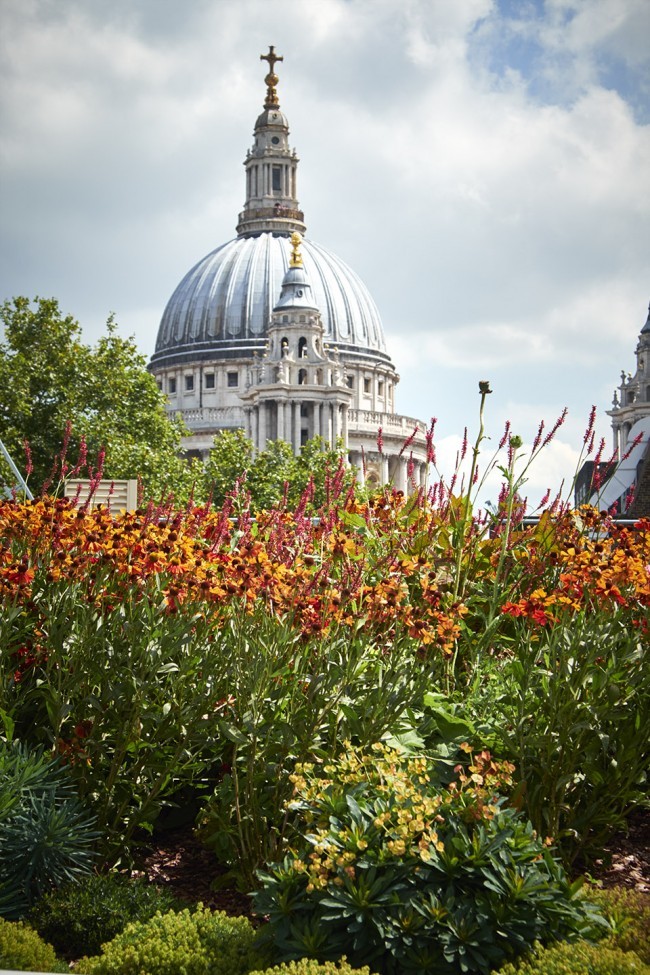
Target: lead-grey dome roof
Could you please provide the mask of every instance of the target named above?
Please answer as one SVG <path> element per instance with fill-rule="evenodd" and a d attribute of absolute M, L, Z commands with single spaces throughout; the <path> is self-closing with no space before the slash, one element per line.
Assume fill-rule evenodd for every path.
<path fill-rule="evenodd" d="M 289 237 L 266 232 L 256 236 L 239 236 L 210 253 L 186 274 L 170 298 L 161 320 L 152 365 L 160 366 L 200 360 L 247 356 L 263 350 L 272 311 L 280 296 L 282 282 L 290 261 L 292 250 Z M 339 258 L 313 241 L 303 239 L 301 249 L 305 272 L 311 285 L 314 302 L 322 317 L 325 341 L 338 346 L 344 359 L 347 350 L 352 356 L 389 362 L 380 317 L 375 303 L 359 277 Z"/>

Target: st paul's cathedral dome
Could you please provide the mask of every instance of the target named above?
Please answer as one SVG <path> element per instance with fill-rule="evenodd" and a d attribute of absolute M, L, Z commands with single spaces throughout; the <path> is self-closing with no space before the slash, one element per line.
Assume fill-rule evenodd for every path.
<path fill-rule="evenodd" d="M 400 489 L 423 482 L 427 463 L 423 423 L 395 412 L 395 388 L 399 379 L 387 350 L 379 312 L 367 288 L 351 268 L 324 247 L 303 236 L 306 228 L 297 198 L 297 154 L 289 146 L 289 125 L 279 106 L 275 63 L 284 60 L 271 49 L 261 58 L 269 62 L 264 109 L 255 122 L 253 145 L 245 157 L 246 199 L 236 227 L 237 236 L 203 258 L 181 280 L 165 308 L 149 368 L 168 397 L 170 410 L 180 415 L 190 433 L 183 442 L 187 451 L 206 457 L 214 437 L 221 430 L 243 428 L 260 451 L 270 439 L 285 439 L 297 453 L 308 438 L 319 436 L 332 447 L 341 440 L 351 462 L 372 481 L 392 481 Z M 377 434 L 382 428 L 383 452 L 377 451 Z M 400 451 L 404 442 L 417 430 L 407 451 Z"/>

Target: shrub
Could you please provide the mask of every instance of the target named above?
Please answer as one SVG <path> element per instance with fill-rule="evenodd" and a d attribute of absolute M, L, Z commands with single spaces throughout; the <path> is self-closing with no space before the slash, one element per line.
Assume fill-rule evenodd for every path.
<path fill-rule="evenodd" d="M 363 621 L 353 633 L 336 630 L 313 641 L 300 640 L 290 623 L 274 621 L 260 605 L 251 614 L 232 621 L 220 637 L 228 651 L 223 692 L 234 702 L 220 726 L 223 736 L 229 740 L 229 751 L 225 753 L 227 770 L 206 805 L 200 821 L 202 843 L 214 851 L 222 863 L 233 865 L 240 886 L 249 891 L 255 883 L 255 869 L 282 856 L 287 842 L 292 836 L 293 822 L 284 805 L 293 792 L 289 778 L 296 761 L 307 760 L 315 753 L 330 756 L 337 750 L 341 735 L 349 734 L 367 745 L 388 731 L 393 717 L 405 708 L 418 687 L 428 681 L 428 670 L 423 666 L 408 635 L 386 631 L 378 641 Z"/>
<path fill-rule="evenodd" d="M 361 969 L 350 967 L 344 957 L 338 962 L 328 962 L 320 963 L 312 959 L 303 959 L 282 964 L 260 971 L 250 973 L 250 975 L 371 975 L 369 967 L 365 967 Z"/>
<path fill-rule="evenodd" d="M 37 932 L 22 922 L 10 922 L 0 918 L 0 968 L 22 971 L 61 972 L 69 971 L 68 966 L 58 960 L 53 947 L 41 939 Z"/>
<path fill-rule="evenodd" d="M 257 948 L 257 935 L 249 921 L 240 917 L 230 917 L 222 912 L 213 913 L 199 904 L 195 912 L 185 909 L 178 913 L 157 914 L 148 921 L 129 924 L 124 931 L 103 947 L 103 954 L 97 957 L 81 959 L 74 968 L 74 972 L 97 975 L 167 975 L 244 975 L 253 968 L 263 966 L 268 961 Z"/>
<path fill-rule="evenodd" d="M 91 870 L 94 857 L 93 845 L 97 835 L 93 818 L 78 799 L 67 769 L 58 762 L 47 757 L 40 751 L 31 751 L 21 745 L 0 742 L 0 828 L 3 836 L 0 845 L 0 915 L 14 919 L 22 917 L 35 899 L 53 887 L 82 876 Z"/>
<path fill-rule="evenodd" d="M 72 958 L 99 953 L 102 945 L 124 930 L 128 923 L 146 921 L 158 912 L 165 912 L 178 906 L 176 899 L 170 894 L 143 880 L 133 880 L 121 875 L 113 873 L 99 876 L 92 876 L 78 883 L 68 884 L 42 898 L 32 909 L 29 915 L 29 921 L 42 937 L 51 943 L 62 955 Z"/>
<path fill-rule="evenodd" d="M 642 961 L 650 965 L 650 895 L 623 888 L 603 889 L 589 887 L 584 890 L 584 897 L 599 907 L 612 929 L 612 933 L 608 939 L 608 944 L 623 951 L 635 951 Z"/>
<path fill-rule="evenodd" d="M 508 964 L 498 970 L 498 975 L 647 975 L 647 967 L 634 952 L 624 952 L 619 949 L 600 945 L 592 945 L 585 942 L 574 944 L 564 942 L 547 947 L 538 947 L 532 957 L 524 959 L 517 964 Z"/>
<path fill-rule="evenodd" d="M 523 796 L 527 813 L 540 835 L 553 837 L 569 865 L 579 857 L 597 856 L 613 833 L 623 825 L 630 811 L 644 802 L 647 791 L 647 772 L 650 755 L 650 673 L 643 629 L 605 603 L 600 608 L 578 613 L 553 606 L 554 622 L 543 626 L 526 617 L 511 619 L 512 651 L 486 665 L 481 678 L 474 676 L 478 693 L 469 697 L 469 706 L 476 719 L 489 726 L 498 754 L 513 761 L 525 786 Z M 603 586 L 609 580 L 603 569 Z"/>
<path fill-rule="evenodd" d="M 458 765 L 459 778 L 447 788 L 439 786 L 424 756 L 409 758 L 383 745 L 375 745 L 373 752 L 348 751 L 333 765 L 325 765 L 320 774 L 311 766 L 300 766 L 293 778 L 297 796 L 293 804 L 300 813 L 305 830 L 303 847 L 260 875 L 263 887 L 254 897 L 257 912 L 270 917 L 268 932 L 281 961 L 307 956 L 329 961 L 346 953 L 352 964 L 369 964 L 383 974 L 485 972 L 530 948 L 536 940 L 578 936 L 606 924 L 595 909 L 576 897 L 580 884 L 570 885 L 557 859 L 513 808 L 507 808 L 496 791 L 509 783 L 512 766 L 495 764 L 486 751 L 472 757 L 466 772 Z"/>

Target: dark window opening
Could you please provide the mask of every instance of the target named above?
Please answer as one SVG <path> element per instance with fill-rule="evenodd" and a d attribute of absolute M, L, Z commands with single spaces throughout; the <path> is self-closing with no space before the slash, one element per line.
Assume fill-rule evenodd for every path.
<path fill-rule="evenodd" d="M 204 379 L 205 377 L 205 389 L 215 389 L 215 373 L 206 373 Z"/>
<path fill-rule="evenodd" d="M 229 388 L 238 387 L 238 372 L 227 372 L 227 385 Z"/>
<path fill-rule="evenodd" d="M 168 381 L 168 391 L 171 395 L 176 393 L 176 379 L 174 378 L 169 378 Z"/>
<path fill-rule="evenodd" d="M 299 358 L 306 357 L 307 353 L 307 340 L 304 336 L 299 339 L 298 350 L 298 354 Z"/>
<path fill-rule="evenodd" d="M 378 394 L 379 396 L 383 396 L 384 392 L 384 384 L 381 380 L 379 383 L 378 381 Z"/>
<path fill-rule="evenodd" d="M 282 188 L 281 181 L 282 171 L 280 166 L 272 166 L 272 189 L 274 193 L 280 193 Z"/>
<path fill-rule="evenodd" d="M 369 394 L 370 392 L 370 379 L 368 378 L 364 378 L 363 382 L 364 386 L 364 393 Z"/>
<path fill-rule="evenodd" d="M 353 389 L 354 387 L 354 377 L 352 376 L 347 376 L 346 379 L 346 384 L 349 389 Z"/>
<path fill-rule="evenodd" d="M 308 411 L 308 407 L 304 405 L 301 405 L 300 410 L 300 416 L 305 419 L 308 418 L 309 413 Z"/>
<path fill-rule="evenodd" d="M 306 384 L 307 380 L 307 371 L 304 369 L 300 369 L 298 375 L 298 384 L 303 385 L 301 384 Z"/>
<path fill-rule="evenodd" d="M 185 391 L 193 391 L 194 387 L 194 375 L 185 375 Z"/>

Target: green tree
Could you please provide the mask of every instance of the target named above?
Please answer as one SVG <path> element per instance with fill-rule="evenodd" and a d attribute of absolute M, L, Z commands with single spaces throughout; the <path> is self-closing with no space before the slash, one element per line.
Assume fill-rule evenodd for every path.
<path fill-rule="evenodd" d="M 248 479 L 248 487 L 250 491 L 253 508 L 257 510 L 265 510 L 276 506 L 282 502 L 285 492 L 285 484 L 288 492 L 296 477 L 297 462 L 290 444 L 282 440 L 269 441 L 266 448 L 257 455 L 251 467 Z"/>
<path fill-rule="evenodd" d="M 242 430 L 222 431 L 215 438 L 205 472 L 205 493 L 211 494 L 214 504 L 218 506 L 222 504 L 227 494 L 233 490 L 238 479 L 245 477 L 245 486 L 250 494 L 252 507 L 256 510 L 264 510 L 279 504 L 286 495 L 287 505 L 294 508 L 298 505 L 311 480 L 313 487 L 313 495 L 310 505 L 311 510 L 325 503 L 328 487 L 336 480 L 340 480 L 339 489 L 344 492 L 355 483 L 355 473 L 349 466 L 339 473 L 343 457 L 343 446 L 341 442 L 335 450 L 327 448 L 322 438 L 317 437 L 307 441 L 296 458 L 289 444 L 283 441 L 271 441 L 265 450 L 255 455 L 253 445 Z"/>
<path fill-rule="evenodd" d="M 253 444 L 241 429 L 222 431 L 215 436 L 212 449 L 205 465 L 205 493 L 211 495 L 213 504 L 218 507 L 222 505 L 227 495 L 233 490 L 238 479 L 250 470 L 253 459 Z"/>
<path fill-rule="evenodd" d="M 312 507 L 320 507 L 328 500 L 333 500 L 331 495 L 328 499 L 328 487 L 330 494 L 335 488 L 335 481 L 339 492 L 345 494 L 349 488 L 357 484 L 355 470 L 349 466 L 341 466 L 345 455 L 343 442 L 340 438 L 335 449 L 329 448 L 321 437 L 316 437 L 309 440 L 302 448 L 297 460 L 295 476 L 292 482 L 289 500 L 291 504 L 297 504 L 311 479 L 314 491 Z"/>
<path fill-rule="evenodd" d="M 0 436 L 17 464 L 21 466 L 25 441 L 29 444 L 33 468 L 30 483 L 38 488 L 48 478 L 56 458 L 63 451 L 67 424 L 72 425 L 67 455 L 76 462 L 82 437 L 86 440 L 90 464 L 94 462 L 101 448 L 105 450 L 104 477 L 115 479 L 141 477 L 147 497 L 159 497 L 172 490 L 181 500 L 190 490 L 194 471 L 180 456 L 182 428 L 166 411 L 164 399 L 132 339 L 119 337 L 112 316 L 107 323 L 106 332 L 93 347 L 83 343 L 80 324 L 71 316 L 62 316 L 57 300 L 17 297 L 0 306 L 4 335 L 0 345 Z"/>

